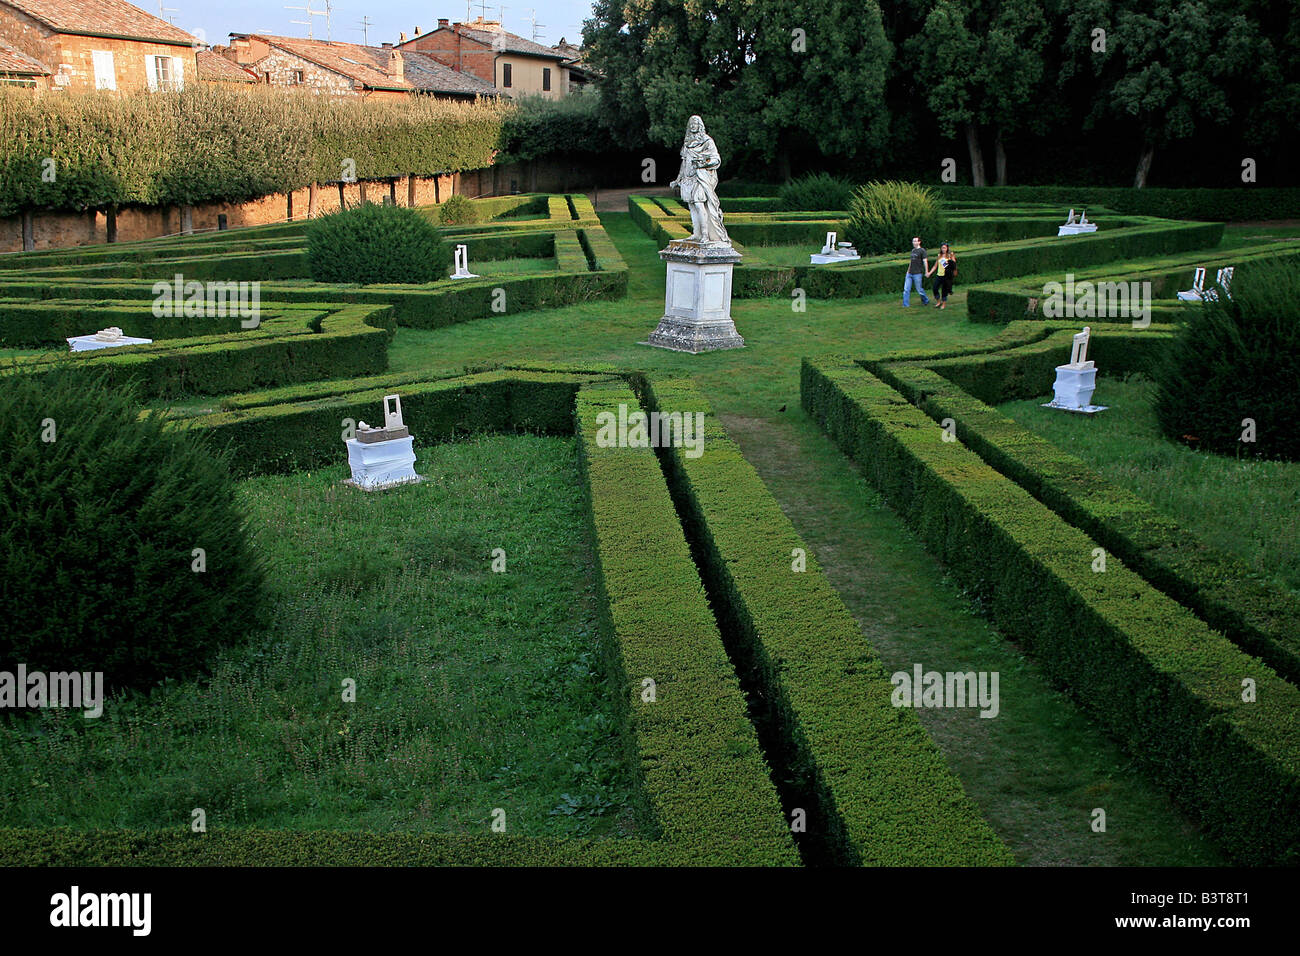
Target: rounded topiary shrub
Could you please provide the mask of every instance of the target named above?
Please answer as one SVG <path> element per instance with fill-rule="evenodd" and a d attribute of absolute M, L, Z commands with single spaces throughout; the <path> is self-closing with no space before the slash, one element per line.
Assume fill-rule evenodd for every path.
<path fill-rule="evenodd" d="M 1217 289 L 1217 299 L 1193 306 L 1155 370 L 1155 411 L 1160 428 L 1168 438 L 1224 455 L 1300 460 L 1300 306 L 1300 279 L 1292 268 L 1248 268 L 1234 276 L 1229 295 Z"/>
<path fill-rule="evenodd" d="M 309 266 L 312 279 L 319 282 L 368 284 L 427 283 L 447 278 L 453 257 L 452 249 L 428 218 L 412 208 L 373 204 L 365 204 L 327 215 L 313 221 L 307 229 Z"/>
<path fill-rule="evenodd" d="M 849 216 L 842 230 L 843 238 L 852 243 L 861 256 L 908 252 L 911 248 L 911 238 L 919 236 L 923 245 L 936 246 L 941 240 L 942 219 L 939 195 L 934 189 L 917 184 L 894 181 L 868 183 L 855 191 L 848 204 Z"/>
<path fill-rule="evenodd" d="M 847 210 L 854 190 L 851 181 L 823 172 L 803 175 L 782 185 L 778 191 L 779 207 L 786 210 L 806 211 Z"/>
<path fill-rule="evenodd" d="M 107 688 L 146 688 L 165 678 L 190 676 L 202 670 L 215 648 L 245 638 L 263 621 L 262 565 L 252 552 L 228 467 L 196 434 L 164 428 L 161 414 L 138 418 L 139 404 L 132 388 L 108 388 L 104 378 L 64 371 L 55 374 L 7 376 L 0 391 L 0 439 L 6 452 L 5 478 L 0 490 L 0 671 L 25 664 L 29 671 L 102 672 Z"/>
<path fill-rule="evenodd" d="M 471 224 L 479 222 L 479 210 L 470 199 L 463 195 L 453 193 L 439 208 L 439 221 L 444 225 L 458 225 Z"/>

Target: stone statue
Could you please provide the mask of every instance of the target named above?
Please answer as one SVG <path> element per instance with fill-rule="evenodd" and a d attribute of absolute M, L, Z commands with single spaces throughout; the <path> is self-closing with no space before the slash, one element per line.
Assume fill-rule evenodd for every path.
<path fill-rule="evenodd" d="M 1093 364 L 1086 359 L 1086 354 L 1091 331 L 1090 327 L 1084 327 L 1082 332 L 1073 336 L 1071 359 L 1068 365 L 1072 368 L 1082 368 Z"/>
<path fill-rule="evenodd" d="M 1066 225 L 1075 225 L 1077 221 L 1075 209 L 1071 208 L 1068 216 Z"/>
<path fill-rule="evenodd" d="M 689 120 L 681 154 L 682 162 L 678 177 L 670 183 L 670 187 L 679 187 L 682 202 L 690 208 L 693 230 L 690 240 L 701 244 L 730 246 L 730 241 L 723 223 L 723 217 L 716 191 L 720 164 L 720 157 L 713 139 L 707 135 L 703 121 L 699 115 L 692 115 Z"/>

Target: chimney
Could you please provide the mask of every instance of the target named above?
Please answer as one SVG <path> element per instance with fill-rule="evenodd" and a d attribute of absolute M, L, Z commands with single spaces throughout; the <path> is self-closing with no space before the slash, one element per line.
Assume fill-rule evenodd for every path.
<path fill-rule="evenodd" d="M 408 38 L 406 32 L 401 32 L 399 35 L 399 43 L 406 43 Z"/>
<path fill-rule="evenodd" d="M 439 18 L 438 23 L 438 29 L 445 29 L 449 28 L 450 22 L 448 18 Z"/>
<path fill-rule="evenodd" d="M 420 27 L 417 25 L 414 29 L 413 37 L 418 37 L 421 33 Z"/>
<path fill-rule="evenodd" d="M 396 79 L 400 80 L 404 79 L 404 61 L 401 53 L 394 49 L 390 53 L 387 73 Z"/>
<path fill-rule="evenodd" d="M 392 49 L 393 44 L 389 42 L 383 42 L 381 45 L 383 49 Z"/>

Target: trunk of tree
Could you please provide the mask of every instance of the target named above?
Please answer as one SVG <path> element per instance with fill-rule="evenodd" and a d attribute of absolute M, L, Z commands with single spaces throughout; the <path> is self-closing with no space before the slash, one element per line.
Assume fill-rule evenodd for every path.
<path fill-rule="evenodd" d="M 995 135 L 995 157 L 996 185 L 1001 186 L 1007 185 L 1007 167 L 1006 154 L 1000 129 Z"/>
<path fill-rule="evenodd" d="M 286 221 L 292 222 L 294 218 L 293 199 L 293 194 L 292 190 L 286 191 Z"/>
<path fill-rule="evenodd" d="M 312 219 L 316 217 L 318 200 L 317 193 L 317 184 L 314 182 L 309 185 L 308 192 L 308 208 L 307 215 L 308 219 Z"/>
<path fill-rule="evenodd" d="M 24 251 L 29 251 L 34 249 L 34 219 L 31 210 L 25 210 L 22 215 L 22 247 Z"/>
<path fill-rule="evenodd" d="M 181 230 L 184 235 L 191 235 L 193 232 L 193 207 L 188 205 L 181 206 Z"/>
<path fill-rule="evenodd" d="M 340 210 L 346 209 L 345 192 L 344 183 L 340 181 L 337 185 L 338 186 L 339 202 L 339 206 Z"/>
<path fill-rule="evenodd" d="M 416 207 L 416 178 L 414 173 L 409 173 L 407 177 L 408 207 Z"/>
<path fill-rule="evenodd" d="M 966 123 L 965 130 L 967 143 L 970 159 L 973 185 L 977 187 L 983 187 L 987 185 L 983 157 L 976 126 L 972 123 Z"/>
<path fill-rule="evenodd" d="M 115 206 L 110 206 L 106 211 L 105 215 L 106 221 L 106 234 L 107 242 L 112 243 L 117 242 L 117 211 Z"/>
<path fill-rule="evenodd" d="M 791 171 L 790 153 L 788 147 L 783 144 L 779 148 L 777 154 L 777 168 L 778 176 L 781 182 L 790 182 L 792 178 Z"/>
<path fill-rule="evenodd" d="M 1139 157 L 1134 183 L 1134 188 L 1144 188 L 1147 183 L 1151 166 L 1154 158 L 1155 146 L 1147 142 L 1143 147 Z"/>

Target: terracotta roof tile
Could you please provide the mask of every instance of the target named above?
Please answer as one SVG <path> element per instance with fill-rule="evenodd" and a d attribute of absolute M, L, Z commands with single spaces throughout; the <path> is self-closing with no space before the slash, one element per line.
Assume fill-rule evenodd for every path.
<path fill-rule="evenodd" d="M 15 8 L 60 33 L 142 39 L 181 45 L 190 45 L 195 42 L 195 37 L 163 20 L 123 0 L 0 0 L 0 2 Z"/>
<path fill-rule="evenodd" d="M 233 61 L 210 50 L 200 50 L 197 54 L 198 77 L 205 81 L 227 81 L 255 83 L 259 81 L 256 75 Z"/>
<path fill-rule="evenodd" d="M 403 59 L 403 77 L 399 79 L 388 72 L 392 49 L 340 42 L 301 39 L 262 34 L 250 34 L 275 47 L 349 78 L 371 89 L 389 89 L 491 96 L 498 93 L 492 84 L 466 73 L 455 71 L 425 54 L 406 50 L 396 50 Z"/>
<path fill-rule="evenodd" d="M 24 53 L 13 48 L 0 41 L 0 74 L 19 75 L 50 75 L 50 70 L 45 65 Z"/>

